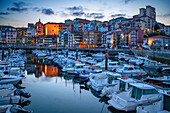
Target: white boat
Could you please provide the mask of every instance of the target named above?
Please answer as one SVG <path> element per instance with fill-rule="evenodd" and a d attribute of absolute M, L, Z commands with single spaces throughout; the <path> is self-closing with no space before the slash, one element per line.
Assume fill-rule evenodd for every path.
<path fill-rule="evenodd" d="M 20 100 L 20 96 L 10 95 L 8 96 L 6 96 L 0 97 L 0 105 L 13 104 L 17 104 L 19 101 Z"/>
<path fill-rule="evenodd" d="M 92 89 L 94 89 L 96 91 L 101 91 L 105 86 L 109 85 L 108 80 L 107 72 L 101 72 L 99 73 L 91 73 L 89 77 L 89 81 L 91 84 Z"/>
<path fill-rule="evenodd" d="M 37 54 L 38 58 L 41 58 L 46 56 L 48 54 L 44 53 L 41 52 Z"/>
<path fill-rule="evenodd" d="M 21 80 L 25 78 L 26 77 L 21 77 L 9 75 L 4 75 L 4 73 L 0 73 L 0 84 L 8 84 L 12 83 L 10 84 L 15 84 L 19 82 Z"/>
<path fill-rule="evenodd" d="M 28 111 L 22 108 L 21 106 L 17 105 L 13 104 L 15 105 L 8 104 L 10 105 L 4 105 L 0 106 L 0 113 L 32 113 L 32 111 Z"/>
<path fill-rule="evenodd" d="M 120 65 L 119 67 L 118 62 L 114 61 L 115 62 L 111 61 L 108 61 L 107 70 L 109 71 L 113 71 L 119 68 L 120 68 Z M 105 59 L 102 66 L 100 66 L 100 68 L 105 69 Z"/>
<path fill-rule="evenodd" d="M 116 70 L 116 72 L 121 74 L 122 76 L 129 77 L 137 77 L 141 75 L 142 73 L 142 75 L 146 75 L 147 74 L 144 70 L 140 69 L 139 68 L 134 66 L 135 65 L 124 65 L 123 67 Z"/>
<path fill-rule="evenodd" d="M 137 60 L 136 65 L 140 65 L 145 63 L 148 59 L 145 57 L 137 57 L 138 61 Z"/>
<path fill-rule="evenodd" d="M 105 58 L 105 54 L 101 53 L 95 53 L 97 54 L 92 54 L 92 57 L 95 59 L 100 61 L 104 59 Z"/>
<path fill-rule="evenodd" d="M 150 59 L 146 60 L 143 66 L 149 68 L 156 68 L 157 69 L 161 67 L 167 67 L 169 65 L 166 64 L 156 62 L 158 61 L 149 60 Z"/>
<path fill-rule="evenodd" d="M 21 76 L 25 74 L 25 72 L 19 67 L 11 67 L 9 70 L 9 75 Z"/>
<path fill-rule="evenodd" d="M 13 93 L 14 93 L 15 89 L 15 87 L 11 84 L 3 84 L 5 85 L 0 85 L 0 97 L 3 96 L 9 95 Z"/>
<path fill-rule="evenodd" d="M 112 98 L 112 99 L 108 101 L 109 105 L 119 110 L 124 111 L 133 111 L 137 109 L 135 108 L 139 105 L 147 104 L 156 102 L 161 100 L 162 99 L 162 95 L 159 93 L 158 92 L 153 86 L 147 84 L 141 83 L 130 83 L 129 90 L 127 91 L 122 92 L 117 94 L 115 93 Z"/>
<path fill-rule="evenodd" d="M 121 92 L 129 90 L 129 84 L 132 83 L 136 83 L 136 81 L 134 79 L 130 78 L 121 77 L 121 78 L 118 77 L 114 79 L 117 79 L 112 81 L 115 82 L 111 84 L 117 84 L 113 86 L 108 86 L 104 87 L 101 93 L 101 96 L 105 96 L 104 95 L 110 98 L 112 98 L 112 96 L 114 93 Z M 118 78 L 118 82 L 117 80 Z"/>
<path fill-rule="evenodd" d="M 165 109 L 164 111 L 163 108 L 163 104 L 162 100 L 149 104 L 143 105 L 138 106 L 136 109 L 136 113 L 162 113 L 160 112 L 165 113 L 166 113 Z M 168 113 L 168 110 L 167 112 Z"/>
<path fill-rule="evenodd" d="M 119 60 L 121 59 L 125 59 L 125 53 L 117 53 L 119 54 L 114 57 Z"/>
<path fill-rule="evenodd" d="M 82 62 L 86 62 L 86 57 L 88 56 L 84 55 L 79 55 L 78 58 L 78 60 Z"/>
<path fill-rule="evenodd" d="M 85 68 L 85 64 L 77 63 L 77 65 L 76 63 L 74 67 L 70 66 L 72 67 L 63 67 L 62 71 L 66 71 L 67 73 L 72 74 L 76 72 L 80 72 L 84 70 L 88 70 Z"/>

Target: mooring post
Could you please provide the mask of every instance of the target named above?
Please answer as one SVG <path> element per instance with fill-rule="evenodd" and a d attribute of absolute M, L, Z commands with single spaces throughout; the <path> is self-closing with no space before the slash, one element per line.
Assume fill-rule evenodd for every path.
<path fill-rule="evenodd" d="M 78 50 L 76 48 L 76 62 L 78 59 Z"/>
<path fill-rule="evenodd" d="M 107 70 L 108 64 L 108 56 L 107 49 L 106 47 L 106 51 L 105 54 L 106 52 L 105 57 L 105 70 Z"/>
<path fill-rule="evenodd" d="M 4 60 L 4 47 L 2 47 L 2 56 L 1 60 Z"/>

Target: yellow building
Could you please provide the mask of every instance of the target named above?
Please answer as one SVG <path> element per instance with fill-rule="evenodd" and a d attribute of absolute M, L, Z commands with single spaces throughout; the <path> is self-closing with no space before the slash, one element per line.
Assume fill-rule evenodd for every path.
<path fill-rule="evenodd" d="M 46 23 L 45 26 L 45 35 L 58 35 L 60 30 L 63 29 L 63 24 L 61 23 Z"/>

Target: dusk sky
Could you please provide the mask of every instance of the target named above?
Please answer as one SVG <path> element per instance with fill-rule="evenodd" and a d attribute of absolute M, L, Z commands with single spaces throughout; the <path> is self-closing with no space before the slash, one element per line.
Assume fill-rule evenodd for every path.
<path fill-rule="evenodd" d="M 145 5 L 150 5 L 156 8 L 157 18 L 156 20 L 167 25 L 170 25 L 170 0 L 0 0 L 0 25 L 10 25 L 15 26 L 26 27 L 28 23 L 34 23 L 38 21 L 40 18 L 42 23 L 53 22 L 63 22 L 67 19 L 84 18 L 91 20 L 98 20 L 103 21 L 122 16 L 125 17 L 130 18 L 134 15 L 138 14 L 139 12 L 139 8 L 144 8 L 147 6 Z"/>

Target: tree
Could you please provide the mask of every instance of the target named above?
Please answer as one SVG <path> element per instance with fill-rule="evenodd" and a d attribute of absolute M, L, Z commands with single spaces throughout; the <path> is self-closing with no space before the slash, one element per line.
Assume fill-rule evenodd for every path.
<path fill-rule="evenodd" d="M 158 24 L 156 23 L 154 26 L 154 31 L 157 32 L 160 28 Z"/>

